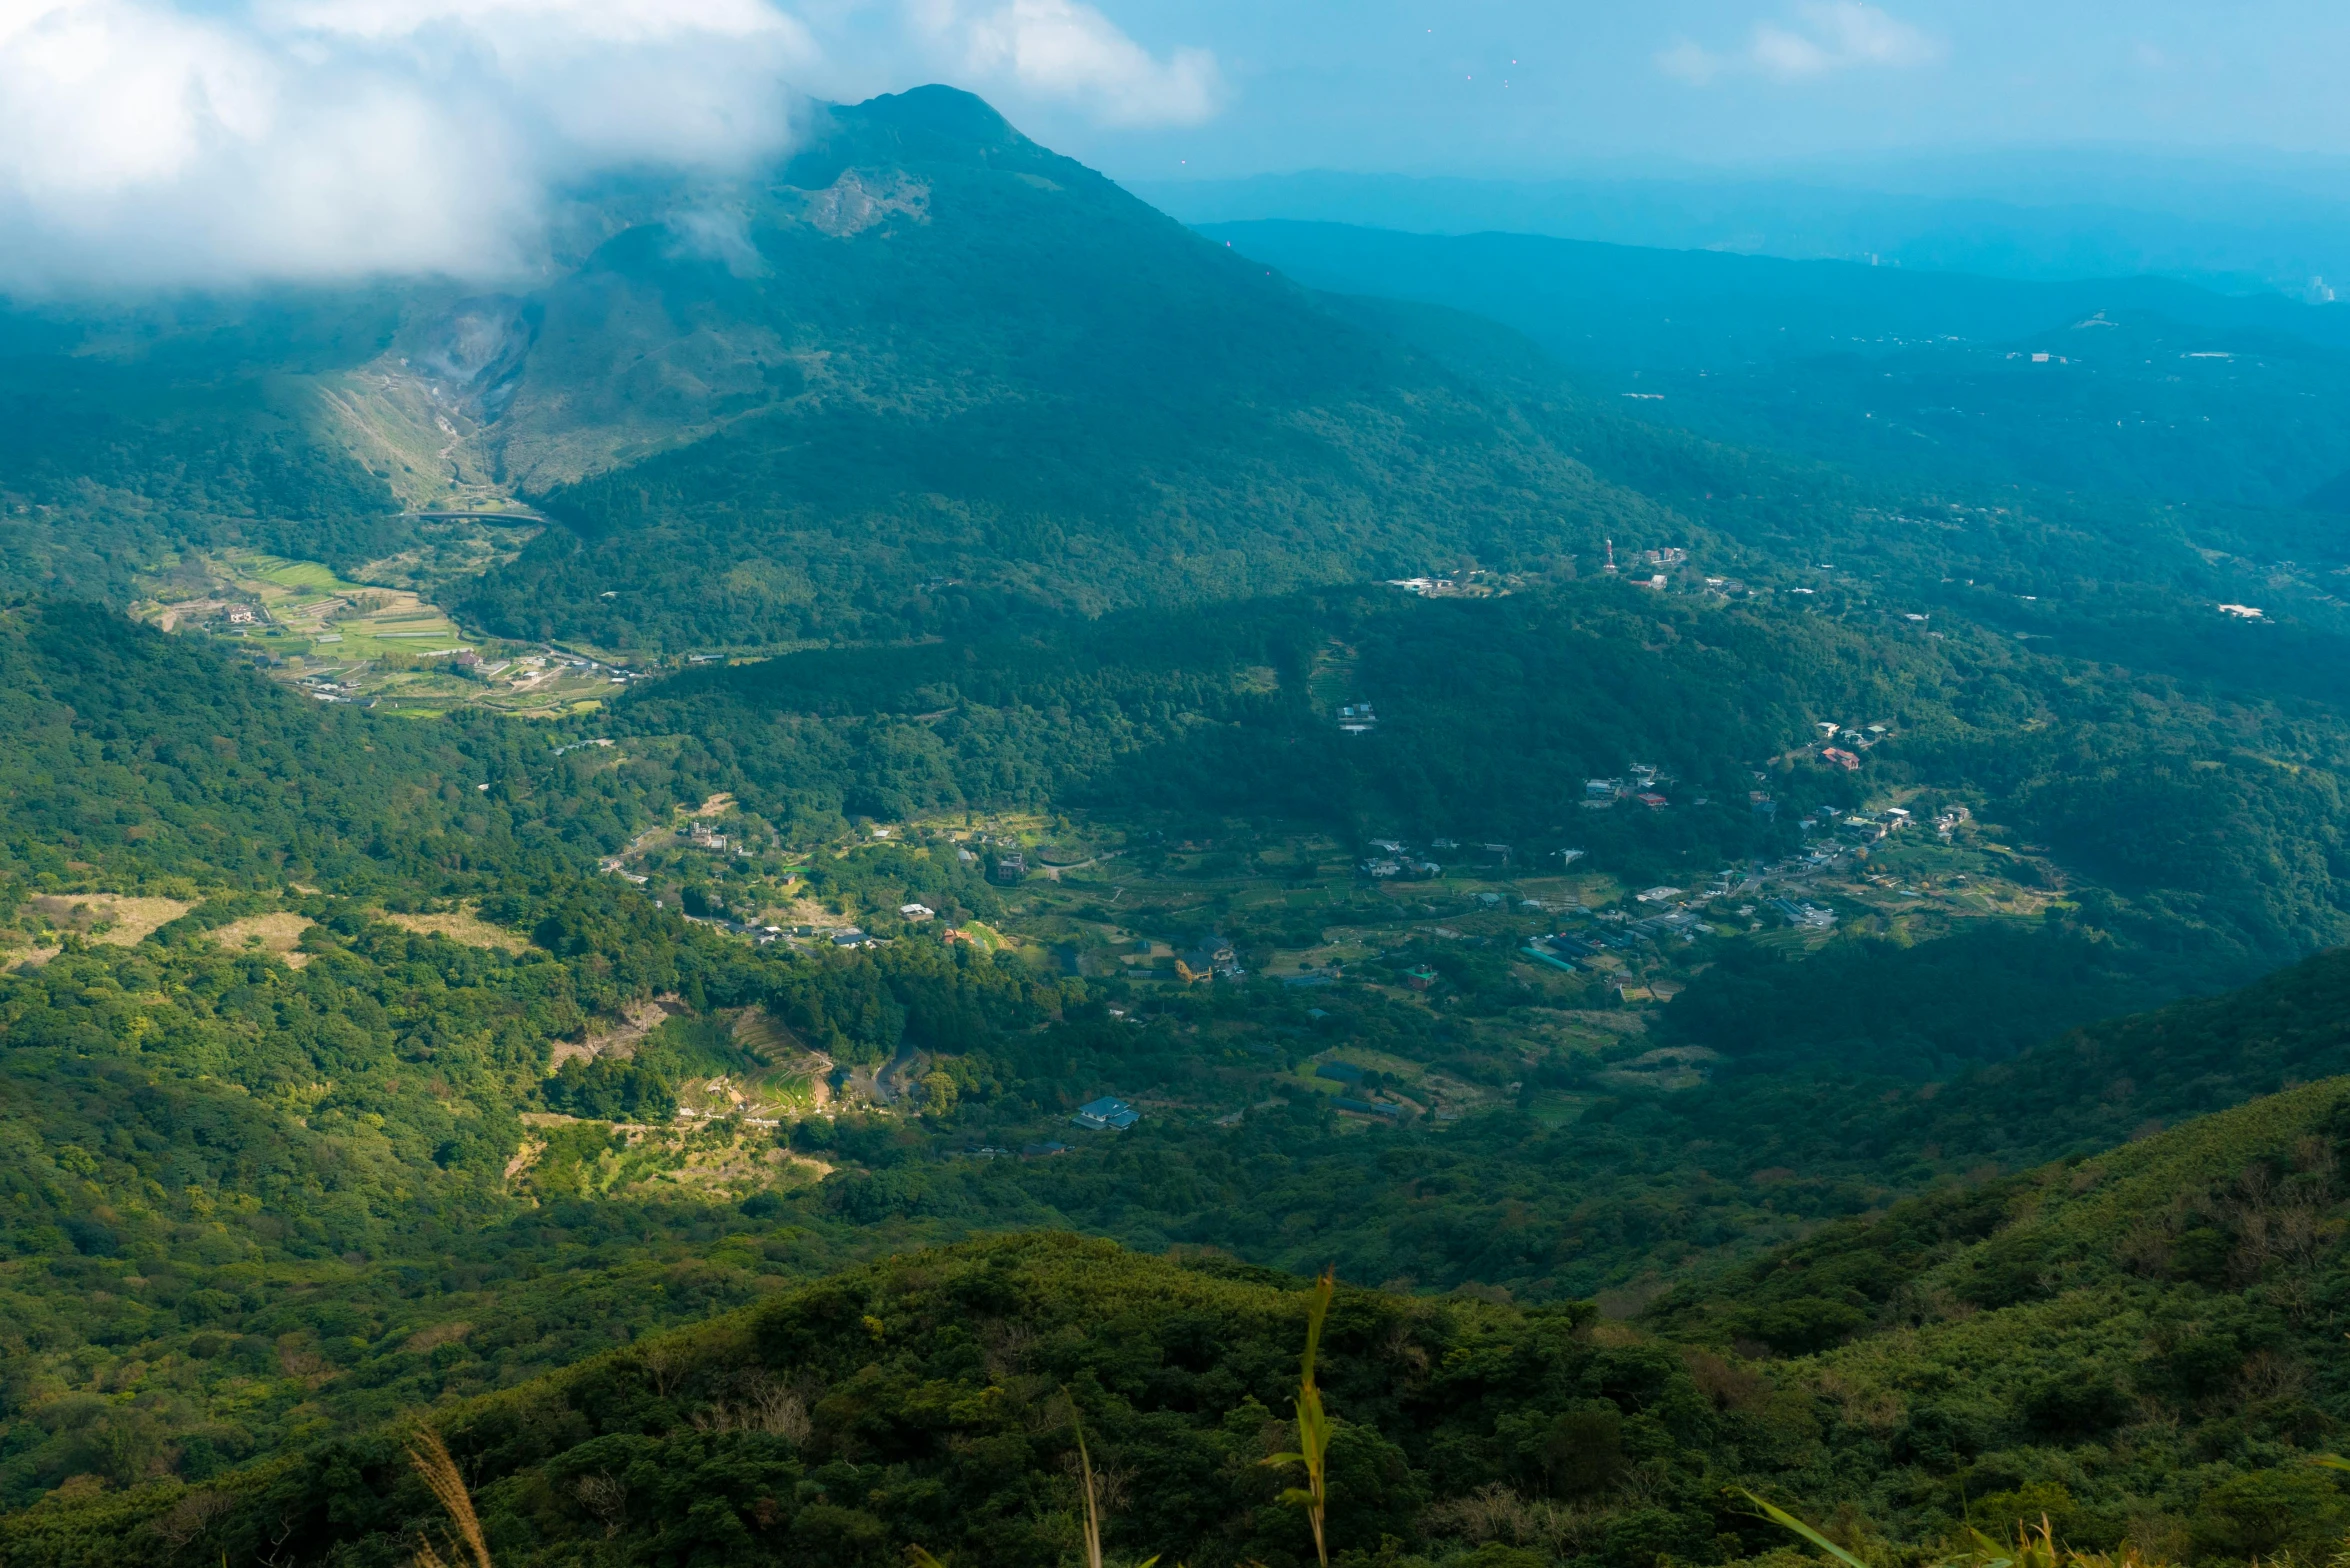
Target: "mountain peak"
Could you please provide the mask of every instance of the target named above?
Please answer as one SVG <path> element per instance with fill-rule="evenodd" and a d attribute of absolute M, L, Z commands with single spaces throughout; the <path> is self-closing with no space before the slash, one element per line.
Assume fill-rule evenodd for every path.
<path fill-rule="evenodd" d="M 860 103 L 834 108 L 835 119 L 894 133 L 911 145 L 932 144 L 923 150 L 939 151 L 937 143 L 1003 147 L 1027 145 L 1029 141 L 981 96 L 941 84 L 930 84 L 894 94 L 883 94 Z"/>

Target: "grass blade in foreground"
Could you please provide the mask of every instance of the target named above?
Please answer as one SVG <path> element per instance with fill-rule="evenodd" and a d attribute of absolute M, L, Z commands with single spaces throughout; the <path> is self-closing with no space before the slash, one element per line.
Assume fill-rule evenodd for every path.
<path fill-rule="evenodd" d="M 456 1568 L 492 1568 L 491 1557 L 468 1490 L 441 1438 L 429 1428 L 420 1428 L 408 1450 L 413 1465 L 448 1516 L 450 1524 L 470 1563 L 460 1562 Z M 428 1539 L 419 1545 L 415 1560 L 416 1568 L 451 1568 Z"/>
<path fill-rule="evenodd" d="M 1282 1493 L 1281 1501 L 1305 1508 L 1312 1528 L 1319 1561 L 1326 1568 L 1329 1562 L 1325 1533 L 1327 1503 L 1326 1459 L 1332 1431 L 1314 1378 L 1319 1339 L 1334 1293 L 1334 1266 L 1325 1269 L 1317 1282 L 1309 1315 L 1299 1394 L 1296 1400 L 1299 1451 L 1274 1455 L 1262 1462 L 1268 1465 L 1300 1464 L 1308 1474 L 1305 1488 L 1289 1488 Z"/>
<path fill-rule="evenodd" d="M 1740 1493 L 1756 1506 L 1762 1517 L 1800 1536 L 1850 1568 L 1872 1568 L 1868 1563 L 1833 1542 L 1809 1525 L 1750 1491 L 1740 1488 Z"/>

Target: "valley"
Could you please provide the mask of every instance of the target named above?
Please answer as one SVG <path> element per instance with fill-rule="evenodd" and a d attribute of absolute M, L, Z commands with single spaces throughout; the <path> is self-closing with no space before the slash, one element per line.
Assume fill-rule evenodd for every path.
<path fill-rule="evenodd" d="M 2350 466 L 2333 314 L 2156 280 L 2030 286 L 1559 243 L 1268 224 L 1194 233 L 952 88 L 819 105 L 771 166 L 584 178 L 532 273 L 0 306 L 0 1337 L 0 1559 L 10 1566 L 424 1564 L 441 1517 L 408 1451 L 433 1431 L 483 1532 L 471 1566 L 880 1568 L 927 1559 L 1049 1568 L 1085 1557 L 1082 1494 L 1114 1560 L 1273 1568 L 1819 1568 L 1738 1492 L 1790 1502 L 1865 1568 L 1998 1567 L 1979 1535 L 2046 1520 L 2042 1568 L 2293 1568 L 2338 1551 L 2350 1498 L 2322 1465 L 2350 1411 L 2338 1365 L 2350 1279 L 2350 615 L 2331 475 Z M 1326 1557 L 1281 1487 L 1312 1278 L 1338 1274 L 1321 1348 L 1334 1427 Z"/>

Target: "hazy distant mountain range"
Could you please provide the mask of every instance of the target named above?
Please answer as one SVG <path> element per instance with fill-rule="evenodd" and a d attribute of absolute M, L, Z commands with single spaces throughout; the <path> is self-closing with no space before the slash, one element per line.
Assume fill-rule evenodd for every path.
<path fill-rule="evenodd" d="M 2231 292 L 2274 290 L 2312 301 L 2329 300 L 2350 278 L 2350 208 L 2340 167 L 2327 162 L 2204 158 L 2084 150 L 1988 152 L 1971 156 L 1747 172 L 1712 169 L 1614 173 L 1541 180 L 1435 177 L 1315 171 L 1224 180 L 1139 182 L 1137 193 L 1189 223 L 1307 219 L 1447 235 L 1497 230 L 1668 249 L 1695 249 L 2050 281 L 2146 274 L 2193 281 Z"/>

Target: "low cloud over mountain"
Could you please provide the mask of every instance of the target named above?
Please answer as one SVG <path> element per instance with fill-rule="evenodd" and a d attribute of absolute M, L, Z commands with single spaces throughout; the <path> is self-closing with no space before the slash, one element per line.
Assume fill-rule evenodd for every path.
<path fill-rule="evenodd" d="M 787 151 L 810 94 L 861 93 L 944 75 L 1079 112 L 1106 124 L 1184 123 L 1213 113 L 1222 92 L 1214 59 L 1199 49 L 1154 56 L 1091 7 L 1065 0 L 829 8 L 811 20 L 768 0 L 268 0 L 234 9 L 174 0 L 33 0 L 0 12 L 0 285 L 15 289 L 330 278 L 372 273 L 525 274 L 533 269 L 554 188 L 590 173 L 639 165 L 737 167 Z"/>

